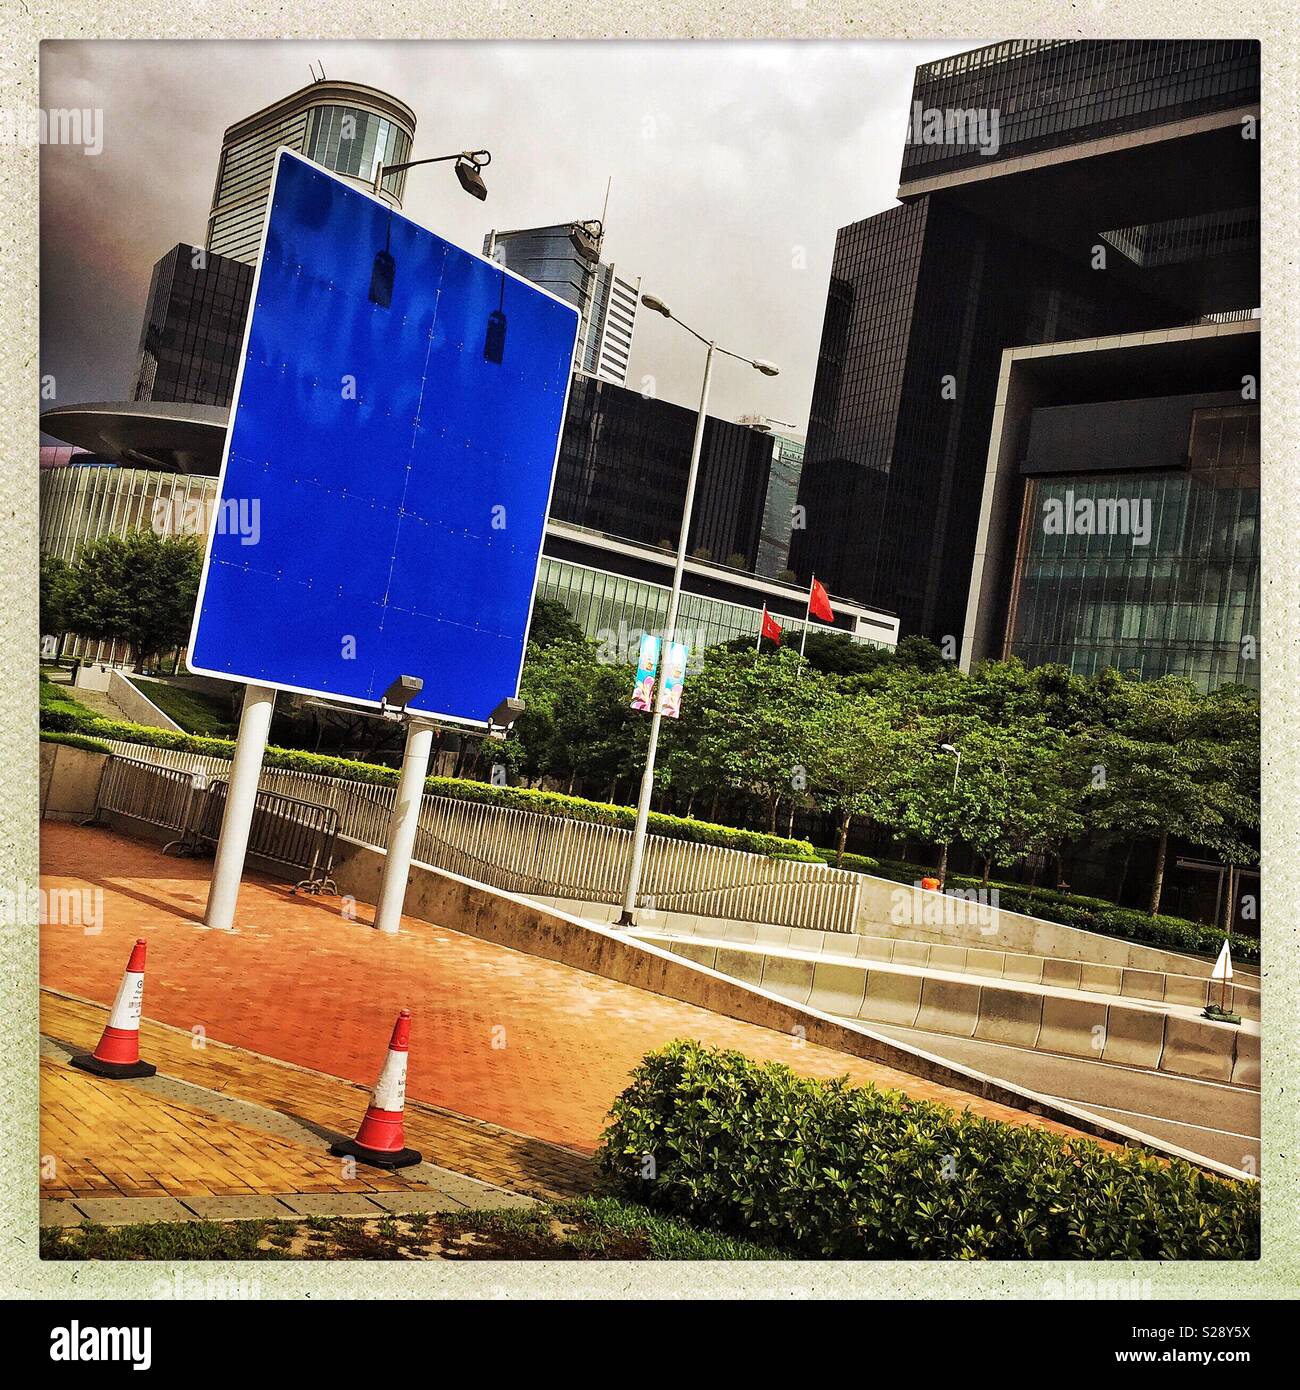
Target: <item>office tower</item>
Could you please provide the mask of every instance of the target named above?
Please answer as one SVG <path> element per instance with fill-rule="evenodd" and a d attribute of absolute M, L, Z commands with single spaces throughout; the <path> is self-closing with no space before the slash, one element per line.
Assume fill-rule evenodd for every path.
<path fill-rule="evenodd" d="M 186 244 L 179 244 L 158 261 L 153 271 L 139 347 L 140 363 L 132 397 L 133 401 L 182 402 L 228 407 L 232 398 L 252 286 L 253 266 Z"/>
<path fill-rule="evenodd" d="M 518 274 L 543 287 L 577 308 L 581 317 L 575 366 L 584 372 L 621 385 L 625 385 L 638 304 L 640 279 L 631 280 L 619 274 L 614 264 L 599 260 L 603 236 L 600 222 L 573 222 L 513 231 L 491 232 L 484 239 L 483 252 Z"/>
<path fill-rule="evenodd" d="M 414 112 L 401 101 L 374 88 L 350 82 L 318 81 L 235 123 L 224 132 L 205 245 L 209 251 L 252 265 L 256 263 L 276 152 L 283 145 L 369 189 L 380 164 L 399 164 L 409 159 L 416 126 Z M 405 171 L 384 177 L 379 195 L 400 209 L 405 180 Z"/>
<path fill-rule="evenodd" d="M 773 578 L 787 571 L 805 446 L 805 441 L 780 434 L 772 434 L 773 455 L 763 514 L 756 567 L 756 573 Z"/>
<path fill-rule="evenodd" d="M 1214 315 L 1247 313 L 1258 304 L 1258 45 L 1248 41 L 1032 41 L 1000 43 L 919 67 L 909 108 L 897 206 L 839 231 L 831 274 L 799 499 L 806 509 L 808 530 L 794 533 L 790 562 L 802 578 L 815 571 L 840 592 L 899 613 L 903 632 L 929 635 L 955 655 L 964 624 L 1004 351 L 1172 329 Z"/>

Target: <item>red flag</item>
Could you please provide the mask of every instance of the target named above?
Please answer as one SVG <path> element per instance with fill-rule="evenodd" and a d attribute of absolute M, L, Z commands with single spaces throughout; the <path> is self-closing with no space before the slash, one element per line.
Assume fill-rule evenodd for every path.
<path fill-rule="evenodd" d="M 783 629 L 768 612 L 764 606 L 760 637 L 768 639 L 780 645 Z"/>
<path fill-rule="evenodd" d="M 835 615 L 830 603 L 827 592 L 823 585 L 814 577 L 811 584 L 809 603 L 809 613 L 824 621 L 829 622 L 834 620 Z"/>

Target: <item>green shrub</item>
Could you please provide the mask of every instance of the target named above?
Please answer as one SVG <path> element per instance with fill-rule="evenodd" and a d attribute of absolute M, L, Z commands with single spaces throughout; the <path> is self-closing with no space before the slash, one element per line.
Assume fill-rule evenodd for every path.
<path fill-rule="evenodd" d="M 42 673 L 39 682 L 39 700 L 42 726 L 47 712 L 75 719 L 94 718 L 94 712 L 75 698 L 75 687 L 57 684 L 51 681 Z"/>
<path fill-rule="evenodd" d="M 430 777 L 426 782 L 427 791 L 441 796 L 527 810 L 564 818 L 631 829 L 635 825 L 636 809 L 557 793 L 450 778 Z M 136 744 L 222 758 L 233 757 L 233 740 L 201 736 L 93 717 L 80 717 L 47 708 L 41 712 L 41 729 L 59 732 L 79 732 L 102 739 L 116 739 Z M 765 855 L 816 862 L 817 855 L 808 842 L 652 812 L 648 822 L 651 834 Z M 265 766 L 309 772 L 374 785 L 396 785 L 399 772 L 387 766 L 333 756 L 268 746 L 264 759 Z"/>
<path fill-rule="evenodd" d="M 89 736 L 76 733 L 48 732 L 41 731 L 40 736 L 41 743 L 58 744 L 78 748 L 92 752 L 107 753 L 111 751 L 108 745 Z"/>
<path fill-rule="evenodd" d="M 1244 1259 L 1258 1257 L 1259 1185 L 1215 1179 L 1182 1161 L 1166 1161 L 1136 1149 L 1109 1152 L 1090 1140 L 1069 1138 L 1038 1127 L 1005 1124 L 890 1091 L 803 1079 L 779 1063 L 758 1064 L 740 1054 L 680 1040 L 645 1056 L 616 1102 L 598 1154 L 599 1169 L 630 1199 L 701 1225 L 811 1257 L 890 1258 Z"/>

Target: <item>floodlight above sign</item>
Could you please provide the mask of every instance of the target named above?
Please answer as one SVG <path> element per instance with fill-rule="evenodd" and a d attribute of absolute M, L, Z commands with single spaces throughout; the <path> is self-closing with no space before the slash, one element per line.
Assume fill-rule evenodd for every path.
<path fill-rule="evenodd" d="M 517 694 L 578 329 L 577 309 L 493 262 L 459 248 L 398 214 L 389 204 L 283 148 L 276 169 L 188 656 L 192 672 L 379 708 L 396 672 L 422 682 L 407 711 L 484 726 L 503 699 Z M 224 528 L 221 517 L 256 513 L 257 527 Z"/>

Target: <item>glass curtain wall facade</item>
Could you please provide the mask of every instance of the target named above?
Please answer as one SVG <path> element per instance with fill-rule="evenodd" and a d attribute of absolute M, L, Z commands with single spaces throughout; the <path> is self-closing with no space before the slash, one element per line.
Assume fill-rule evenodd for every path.
<path fill-rule="evenodd" d="M 777 435 L 773 437 L 773 457 L 764 509 L 756 570 L 758 574 L 774 578 L 787 570 L 792 535 L 793 509 L 797 501 L 804 450 L 803 442 Z"/>
<path fill-rule="evenodd" d="M 625 382 L 636 318 L 640 281 L 630 281 L 616 273 L 614 265 L 582 256 L 571 240 L 572 222 L 542 227 L 490 233 L 484 238 L 483 253 L 577 308 L 581 317 L 575 361 L 576 369 L 621 385 Z"/>
<path fill-rule="evenodd" d="M 1169 674 L 1188 676 L 1204 691 L 1225 683 L 1259 686 L 1260 577 L 1259 410 L 1257 404 L 1196 409 L 1192 414 L 1188 467 L 1185 471 L 1039 477 L 1026 480 L 1004 656 L 1018 656 L 1028 664 L 1060 663 L 1083 675 L 1112 667 L 1150 679 Z M 1071 535 L 1044 527 L 1045 515 L 1114 516 L 1133 501 L 1150 502 L 1151 531 L 1147 545 L 1138 545 L 1131 534 L 1098 534 L 1092 523 Z"/>
<path fill-rule="evenodd" d="M 105 535 L 123 536 L 134 530 L 152 528 L 157 508 L 163 507 L 175 525 L 204 518 L 216 495 L 216 477 L 110 466 L 71 465 L 43 469 L 40 476 L 39 543 L 41 556 L 54 556 L 74 565 L 84 545 Z M 131 654 L 124 643 L 85 640 L 65 635 L 60 655 L 110 663 L 130 660 Z"/>
<path fill-rule="evenodd" d="M 252 284 L 253 266 L 185 244 L 179 244 L 154 266 L 139 347 L 140 364 L 133 392 L 133 400 L 228 406 L 232 398 Z"/>
<path fill-rule="evenodd" d="M 670 592 L 667 586 L 580 565 L 544 554 L 540 566 L 537 596 L 564 604 L 588 638 L 598 641 L 617 640 L 628 661 L 636 661 L 636 643 L 628 643 L 628 633 L 661 630 L 666 622 Z M 752 607 L 683 590 L 677 630 L 691 644 L 693 653 L 738 638 L 757 639 L 761 621 L 761 607 Z M 847 639 L 862 645 L 888 647 L 890 643 L 854 634 L 839 633 Z M 800 630 L 800 620 L 781 618 L 794 635 Z"/>
<path fill-rule="evenodd" d="M 935 197 L 924 197 L 840 230 L 837 238 L 800 486 L 807 527 L 791 537 L 790 565 L 804 582 L 814 573 L 838 593 L 898 613 L 904 634 L 921 633 L 940 643 L 962 630 L 1001 351 L 1008 346 L 1082 338 L 1177 323 L 1182 313 L 1170 305 L 1132 293 L 1041 246 L 1020 240 Z"/>
<path fill-rule="evenodd" d="M 256 263 L 277 148 L 284 145 L 345 176 L 370 184 L 379 160 L 391 165 L 409 159 L 415 130 L 414 116 L 403 104 L 381 92 L 346 82 L 319 82 L 293 94 L 230 128 L 225 135 L 208 224 L 207 249 L 251 265 Z M 400 208 L 406 173 L 402 172 L 384 177 L 382 190 Z"/>
<path fill-rule="evenodd" d="M 802 581 L 814 573 L 849 598 L 899 614 L 903 632 L 955 644 L 962 631 L 1002 352 L 1011 348 L 1169 328 L 1258 305 L 1258 143 L 1239 119 L 1259 101 L 1259 48 L 1255 41 L 1022 40 L 996 44 L 919 67 L 908 107 L 897 207 L 839 230 L 832 267 L 800 491 L 808 528 L 793 535 L 790 564 Z M 1085 153 L 1074 146 L 1141 131 L 1145 137 Z"/>
<path fill-rule="evenodd" d="M 315 106 L 310 113 L 304 148 L 307 157 L 335 171 L 372 183 L 379 164 L 391 165 L 406 162 L 410 157 L 411 136 L 394 121 L 375 113 L 341 105 Z M 384 176 L 381 187 L 395 198 L 401 199 L 405 176 L 405 171 Z"/>
<path fill-rule="evenodd" d="M 1259 45 L 1247 40 L 1013 40 L 919 66 L 912 98 L 924 110 L 995 110 L 998 114 L 998 150 L 984 155 L 976 146 L 908 140 L 903 157 L 901 184 L 925 178 L 1164 124 L 1258 100 L 1260 79 Z M 909 110 L 909 138 L 914 114 Z"/>
<path fill-rule="evenodd" d="M 679 533 L 696 416 L 695 412 L 579 373 L 572 381 L 550 513 L 556 519 L 649 545 L 675 549 Z M 739 556 L 749 569 L 756 559 L 772 452 L 771 438 L 746 427 L 710 417 L 706 425 L 689 548 L 722 563 Z"/>

